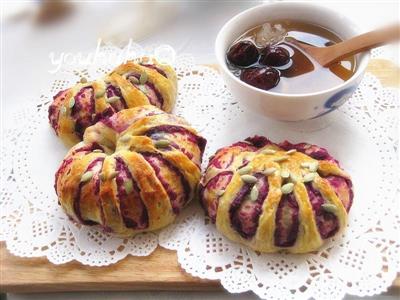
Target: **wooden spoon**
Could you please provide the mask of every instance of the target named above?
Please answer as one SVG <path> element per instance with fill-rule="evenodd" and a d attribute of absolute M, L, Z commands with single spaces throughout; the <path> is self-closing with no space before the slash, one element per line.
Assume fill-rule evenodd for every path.
<path fill-rule="evenodd" d="M 293 38 L 290 38 L 290 42 L 294 44 L 303 50 L 315 59 L 320 64 L 325 67 L 329 66 L 333 63 L 340 61 L 344 58 L 351 56 L 360 52 L 366 51 L 400 39 L 400 24 L 395 24 L 376 30 L 368 32 L 352 38 L 330 46 L 324 47 L 316 47 L 299 41 Z"/>

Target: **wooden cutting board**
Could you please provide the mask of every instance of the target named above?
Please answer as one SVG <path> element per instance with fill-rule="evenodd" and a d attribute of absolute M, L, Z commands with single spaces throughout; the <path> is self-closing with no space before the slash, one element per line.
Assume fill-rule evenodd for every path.
<path fill-rule="evenodd" d="M 148 257 L 139 257 L 129 256 L 113 265 L 104 267 L 90 267 L 77 262 L 72 262 L 61 265 L 54 265 L 48 262 L 47 258 L 22 258 L 11 255 L 5 247 L 4 241 L 0 247 L 0 291 L 17 293 L 32 292 L 90 291 L 156 290 L 213 290 L 222 289 L 217 281 L 204 280 L 190 276 L 180 268 L 177 259 L 176 252 L 159 247 Z"/>
<path fill-rule="evenodd" d="M 221 289 L 219 282 L 195 278 L 184 272 L 179 266 L 175 252 L 159 247 L 148 257 L 137 257 L 129 256 L 123 260 L 113 265 L 105 267 L 93 267 L 85 266 L 77 262 L 73 262 L 62 265 L 54 265 L 48 262 L 46 258 L 24 258 L 13 256 L 7 251 L 4 243 L 0 243 L 0 292 L 40 292 L 73 291 L 100 291 L 145 290 L 213 290 Z M 388 60 L 375 59 L 370 62 L 367 70 L 379 78 L 384 86 L 400 87 L 400 69 Z M 400 276 L 393 282 L 393 287 L 400 288 Z"/>

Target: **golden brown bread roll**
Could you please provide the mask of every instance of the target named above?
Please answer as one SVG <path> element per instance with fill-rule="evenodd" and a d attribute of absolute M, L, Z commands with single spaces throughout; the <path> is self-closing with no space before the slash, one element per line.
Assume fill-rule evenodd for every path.
<path fill-rule="evenodd" d="M 70 88 L 60 92 L 54 96 L 53 102 L 49 108 L 49 121 L 56 133 L 63 141 L 66 145 L 71 146 L 82 140 L 83 134 L 86 128 L 94 124 L 98 121 L 109 117 L 120 110 L 150 104 L 155 106 L 169 113 L 173 108 L 175 103 L 177 92 L 177 80 L 175 72 L 171 66 L 159 63 L 153 59 L 142 59 L 140 63 L 130 61 L 115 68 L 111 73 L 100 79 L 90 82 L 83 81 Z"/>
<path fill-rule="evenodd" d="M 336 160 L 323 148 L 306 143 L 294 144 L 287 142 L 276 144 L 263 137 L 257 136 L 221 149 L 212 157 L 200 183 L 200 200 L 207 214 L 221 232 L 231 240 L 244 244 L 255 250 L 263 252 L 275 252 L 283 250 L 293 253 L 303 253 L 317 250 L 326 239 L 339 233 L 346 227 L 348 214 L 353 198 L 352 183 L 349 175 L 342 170 Z"/>
<path fill-rule="evenodd" d="M 170 224 L 182 209 L 194 196 L 201 174 L 200 167 L 202 156 L 206 142 L 186 121 L 179 117 L 164 112 L 154 106 L 148 105 L 120 111 L 109 118 L 105 119 L 86 129 L 82 142 L 70 149 L 56 174 L 55 186 L 60 204 L 70 218 L 80 223 L 88 225 L 101 225 L 105 231 L 121 236 L 131 236 L 140 232 L 156 230 Z"/>

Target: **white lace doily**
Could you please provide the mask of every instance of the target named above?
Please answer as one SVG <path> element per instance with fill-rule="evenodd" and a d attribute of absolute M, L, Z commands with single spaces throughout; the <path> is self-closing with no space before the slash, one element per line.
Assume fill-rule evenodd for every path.
<path fill-rule="evenodd" d="M 371 54 L 371 58 L 380 59 L 384 59 L 392 61 L 392 62 L 398 66 L 400 61 L 399 62 L 399 58 L 400 42 L 396 44 L 388 45 L 372 49 Z"/>
<path fill-rule="evenodd" d="M 398 90 L 383 88 L 374 76 L 367 74 L 351 100 L 334 112 L 321 119 L 292 124 L 273 121 L 248 111 L 232 98 L 218 73 L 210 67 L 195 65 L 191 55 L 178 55 L 175 61 L 179 82 L 179 96 L 175 113 L 183 116 L 208 139 L 204 160 L 205 164 L 216 149 L 255 134 L 264 135 L 275 141 L 289 140 L 293 142 L 307 141 L 327 148 L 353 177 L 355 196 L 347 231 L 340 237 L 329 241 L 319 252 L 305 255 L 273 254 L 260 254 L 229 241 L 216 231 L 214 225 L 208 222 L 198 204 L 194 202 L 181 214 L 176 223 L 159 232 L 139 235 L 132 239 L 118 239 L 93 228 L 81 227 L 69 221 L 58 205 L 53 186 L 55 172 L 67 150 L 56 137 L 48 124 L 47 109 L 53 95 L 59 90 L 73 85 L 82 75 L 90 79 L 98 77 L 114 66 L 96 65 L 82 69 L 74 68 L 55 74 L 54 81 L 49 83 L 49 88 L 16 113 L 13 124 L 3 135 L 1 190 L 1 240 L 5 240 L 8 248 L 14 255 L 30 257 L 46 256 L 52 263 L 59 264 L 74 260 L 89 265 L 98 266 L 112 264 L 129 255 L 148 255 L 159 245 L 177 251 L 179 262 L 185 271 L 201 278 L 218 279 L 228 291 L 235 293 L 251 290 L 262 298 L 275 299 L 341 299 L 346 293 L 361 296 L 381 293 L 390 286 L 400 268 L 399 163 L 397 159 L 399 102 Z M 119 48 L 105 47 L 101 50 L 108 53 L 119 53 Z M 155 50 L 138 48 L 141 54 Z"/>

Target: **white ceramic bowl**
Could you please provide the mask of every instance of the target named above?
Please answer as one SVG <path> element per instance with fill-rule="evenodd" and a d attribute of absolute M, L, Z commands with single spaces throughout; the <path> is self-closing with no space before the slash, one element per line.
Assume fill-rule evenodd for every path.
<path fill-rule="evenodd" d="M 270 118 L 286 121 L 296 121 L 312 119 L 326 114 L 334 110 L 348 100 L 362 79 L 369 60 L 369 53 L 365 53 L 356 55 L 356 72 L 350 79 L 337 86 L 317 92 L 304 94 L 292 94 L 276 93 L 262 90 L 249 85 L 233 75 L 228 68 L 226 62 L 226 53 L 232 43 L 247 30 L 269 21 L 284 19 L 303 21 L 322 26 L 337 34 L 343 40 L 362 33 L 359 29 L 351 20 L 336 12 L 325 7 L 310 3 L 283 2 L 262 5 L 249 9 L 235 16 L 224 25 L 217 36 L 215 47 L 216 55 L 225 82 L 235 98 L 250 108 Z"/>

